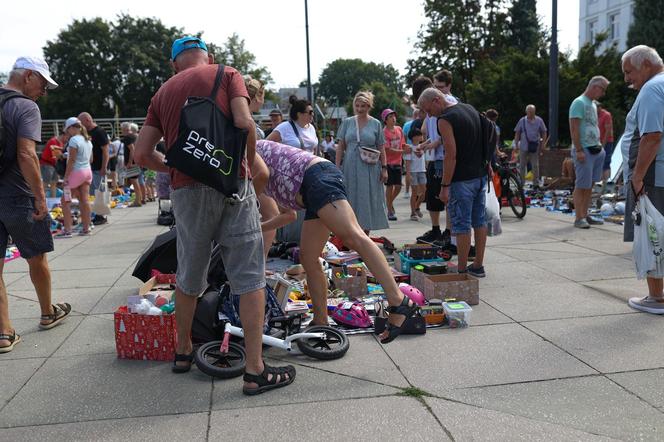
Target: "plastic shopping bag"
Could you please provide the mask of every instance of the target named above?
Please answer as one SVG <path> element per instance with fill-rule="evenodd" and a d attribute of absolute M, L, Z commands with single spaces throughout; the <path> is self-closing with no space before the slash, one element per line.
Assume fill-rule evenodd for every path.
<path fill-rule="evenodd" d="M 95 214 L 100 215 L 108 215 L 111 213 L 110 208 L 110 193 L 106 187 L 105 183 L 102 183 L 99 188 L 100 189 L 95 190 L 95 199 L 93 205 L 91 209 Z"/>
<path fill-rule="evenodd" d="M 635 218 L 634 223 L 634 236 L 633 255 L 635 263 L 637 275 L 639 279 L 645 278 L 650 271 L 654 271 L 661 275 L 664 268 L 664 217 L 656 208 L 646 195 L 642 195 L 637 202 L 634 214 Z"/>
<path fill-rule="evenodd" d="M 486 220 L 488 227 L 489 236 L 496 236 L 502 234 L 502 228 L 500 214 L 500 206 L 496 195 L 494 186 L 489 183 L 489 191 L 485 194 L 486 200 L 485 204 L 486 210 Z"/>

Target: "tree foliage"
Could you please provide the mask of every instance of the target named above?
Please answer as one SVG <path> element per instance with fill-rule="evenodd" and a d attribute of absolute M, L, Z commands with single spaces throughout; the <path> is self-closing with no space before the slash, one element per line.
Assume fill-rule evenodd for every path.
<path fill-rule="evenodd" d="M 124 14 L 118 16 L 114 22 L 108 22 L 100 18 L 76 20 L 60 33 L 54 41 L 48 41 L 44 49 L 44 56 L 59 86 L 40 102 L 44 118 L 60 118 L 88 111 L 95 117 L 114 117 L 117 108 L 120 117 L 139 117 L 145 115 L 152 95 L 174 73 L 169 60 L 172 42 L 186 33 L 181 28 L 165 26 L 158 18 L 137 18 Z M 241 73 L 249 73 L 267 83 L 272 80 L 266 68 L 256 65 L 255 56 L 245 49 L 243 40 L 233 33 L 224 46 L 208 45 L 216 59 L 237 68 Z"/>
<path fill-rule="evenodd" d="M 323 70 L 319 78 L 319 82 L 316 87 L 317 95 L 330 102 L 337 101 L 341 104 L 346 104 L 360 90 L 362 85 L 377 82 L 381 83 L 391 90 L 398 94 L 404 93 L 399 72 L 391 65 L 377 64 L 373 62 L 367 63 L 359 59 L 337 59 L 328 64 Z"/>
<path fill-rule="evenodd" d="M 664 33 L 662 33 L 662 26 L 664 23 L 664 11 L 661 0 L 635 0 L 633 11 L 633 20 L 628 33 L 628 46 L 631 47 L 642 44 L 647 45 L 656 49 L 660 55 L 664 55 Z"/>

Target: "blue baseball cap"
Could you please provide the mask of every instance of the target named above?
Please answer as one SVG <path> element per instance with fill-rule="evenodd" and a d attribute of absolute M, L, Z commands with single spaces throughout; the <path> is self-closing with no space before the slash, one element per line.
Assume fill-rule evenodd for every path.
<path fill-rule="evenodd" d="M 175 60 L 178 55 L 183 52 L 189 49 L 199 48 L 205 50 L 207 53 L 208 49 L 204 41 L 198 37 L 192 36 L 185 36 L 174 41 L 172 46 L 171 59 Z"/>

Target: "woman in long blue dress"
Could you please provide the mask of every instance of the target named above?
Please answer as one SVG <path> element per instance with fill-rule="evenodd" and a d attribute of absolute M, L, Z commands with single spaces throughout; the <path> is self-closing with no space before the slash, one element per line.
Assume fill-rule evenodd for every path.
<path fill-rule="evenodd" d="M 366 232 L 389 228 L 385 198 L 384 183 L 387 179 L 387 173 L 383 131 L 380 121 L 370 116 L 369 112 L 373 105 L 373 93 L 364 91 L 360 91 L 354 96 L 353 105 L 355 115 L 344 120 L 338 132 L 339 141 L 337 150 L 336 163 L 343 171 L 349 202 L 353 209 L 360 225 Z M 379 160 L 374 164 L 367 163 L 361 158 L 360 146 L 367 147 L 378 150 L 380 154 Z"/>

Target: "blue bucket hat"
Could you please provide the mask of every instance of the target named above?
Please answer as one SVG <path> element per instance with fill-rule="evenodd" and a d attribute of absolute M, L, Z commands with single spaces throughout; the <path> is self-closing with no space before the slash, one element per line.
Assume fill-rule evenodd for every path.
<path fill-rule="evenodd" d="M 198 48 L 208 52 L 207 46 L 203 40 L 197 37 L 193 36 L 185 36 L 174 41 L 172 46 L 171 59 L 175 60 L 178 55 L 186 50 L 191 49 Z"/>

